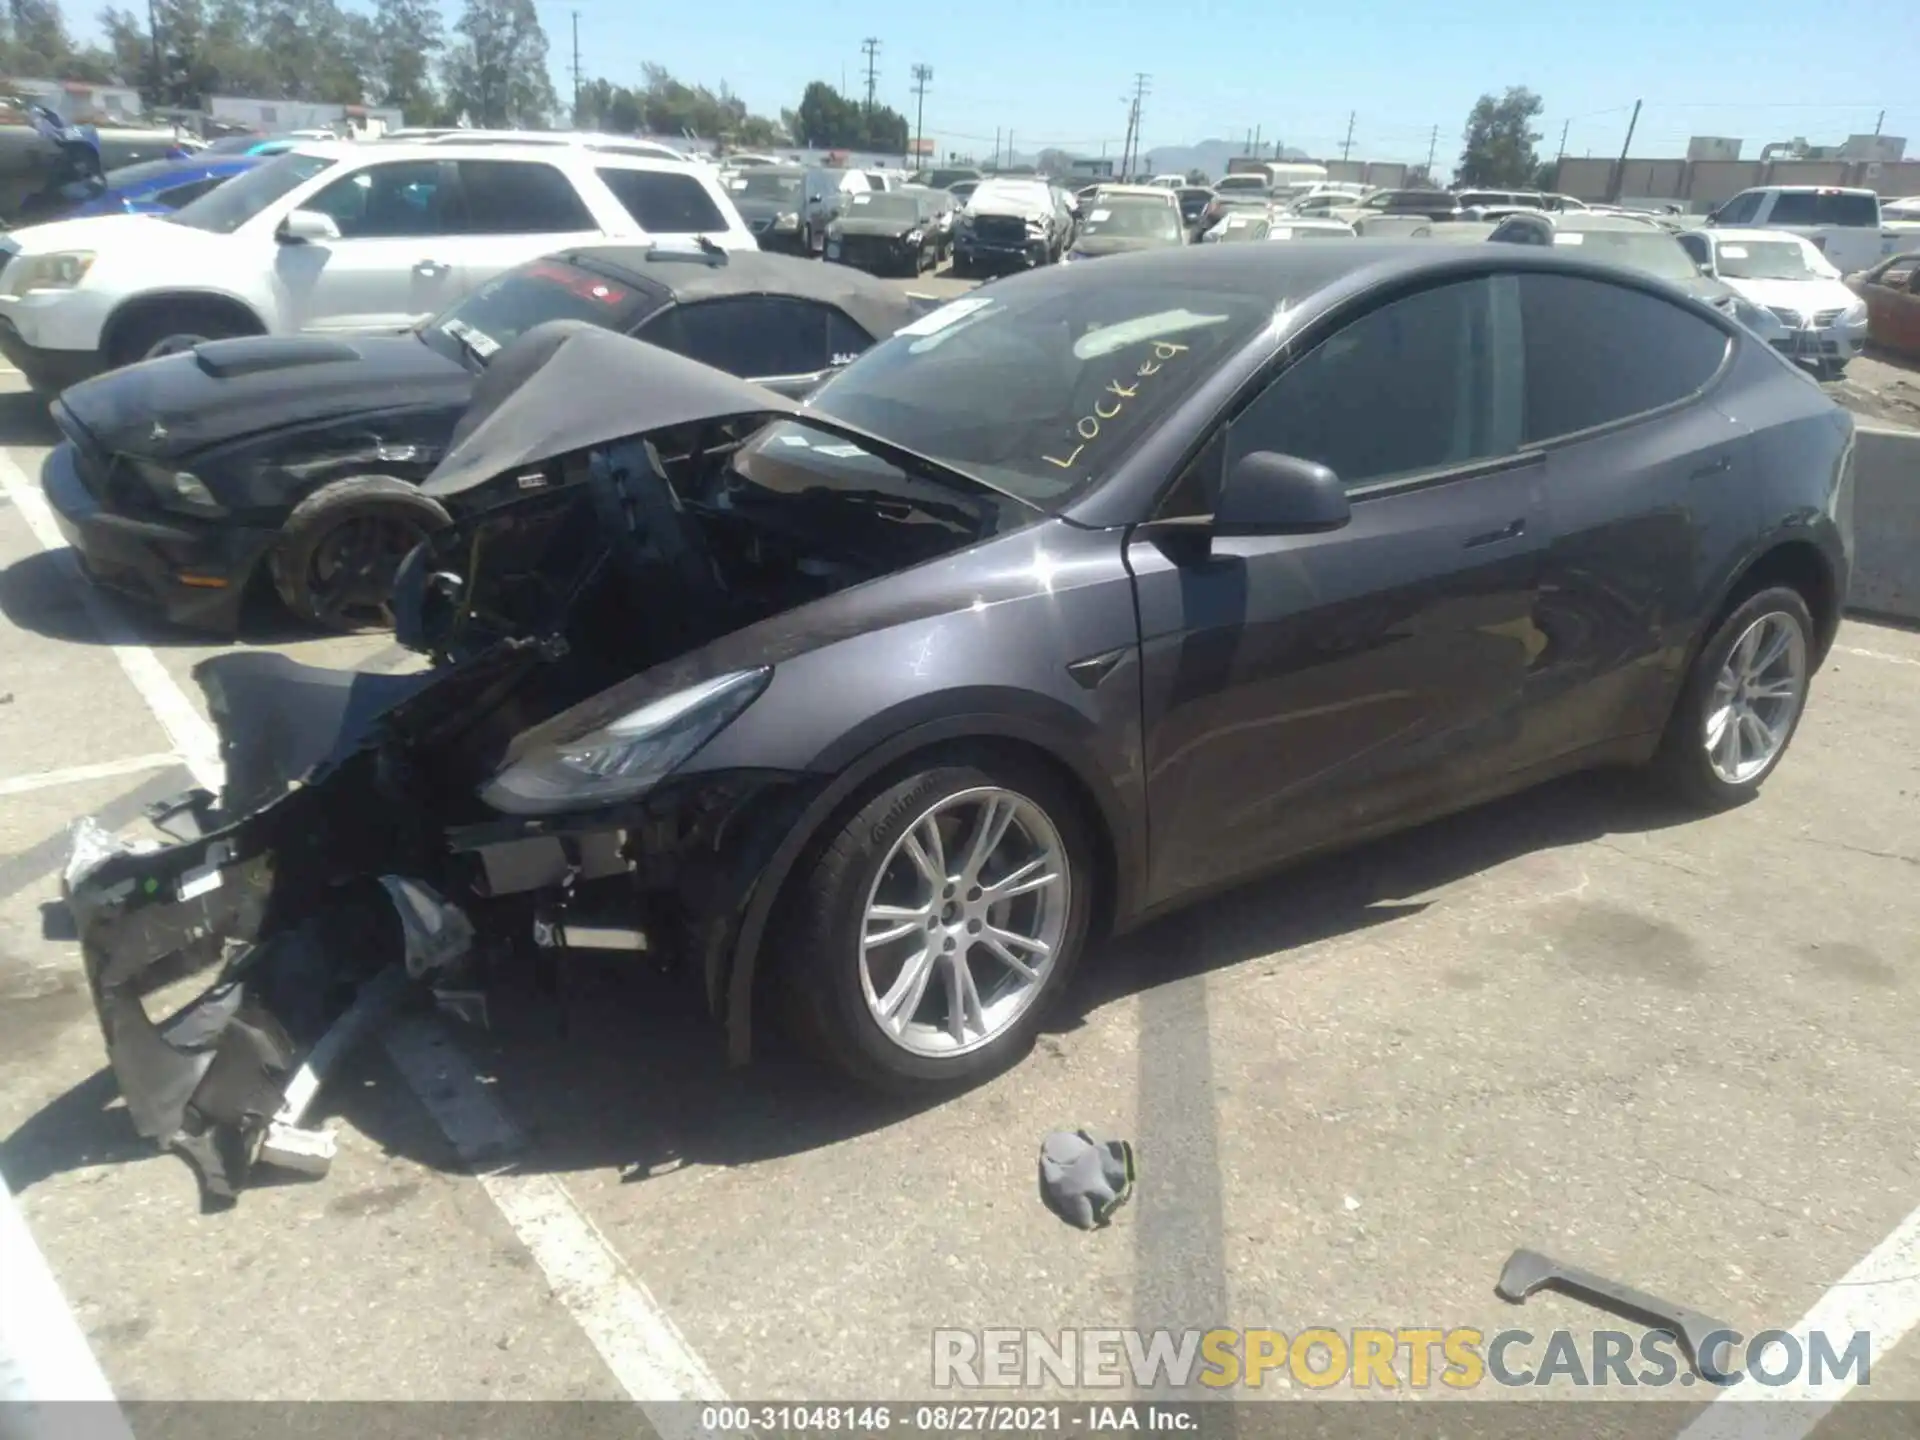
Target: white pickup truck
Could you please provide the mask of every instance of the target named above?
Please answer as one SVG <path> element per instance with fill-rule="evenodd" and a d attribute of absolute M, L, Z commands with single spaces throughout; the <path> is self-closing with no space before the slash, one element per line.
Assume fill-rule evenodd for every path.
<path fill-rule="evenodd" d="M 1706 217 L 1706 225 L 1789 231 L 1810 240 L 1842 274 L 1865 269 L 1893 253 L 1900 236 L 1884 222 L 1878 193 L 1866 189 L 1808 186 L 1772 186 L 1741 191 Z"/>

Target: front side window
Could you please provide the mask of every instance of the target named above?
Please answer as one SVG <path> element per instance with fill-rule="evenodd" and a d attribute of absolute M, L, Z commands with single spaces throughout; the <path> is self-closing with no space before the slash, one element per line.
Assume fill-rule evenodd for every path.
<path fill-rule="evenodd" d="M 1526 360 L 1525 441 L 1541 443 L 1657 410 L 1697 393 L 1718 373 L 1732 340 L 1712 322 L 1662 298 L 1627 286 L 1578 276 L 1533 274 L 1519 277 Z"/>
<path fill-rule="evenodd" d="M 1701 265 L 1708 265 L 1711 260 L 1709 245 L 1705 237 L 1694 233 L 1686 233 L 1676 237 L 1691 259 Z"/>
<path fill-rule="evenodd" d="M 1512 454 L 1521 444 L 1522 403 L 1519 350 L 1510 277 L 1489 277 L 1435 287 L 1380 306 L 1338 329 L 1281 373 L 1229 429 L 1227 463 L 1253 451 L 1271 451 L 1325 464 L 1349 489 Z"/>
<path fill-rule="evenodd" d="M 1757 213 L 1764 192 L 1750 191 L 1736 196 L 1717 212 L 1717 223 L 1728 225 L 1738 225 L 1750 222 Z"/>
<path fill-rule="evenodd" d="M 318 155 L 288 152 L 240 175 L 172 214 L 170 221 L 215 233 L 231 234 L 279 200 L 336 165 L 337 161 Z"/>
<path fill-rule="evenodd" d="M 343 239 L 411 237 L 441 235 L 458 228 L 447 216 L 446 170 L 441 161 L 421 160 L 371 165 L 335 181 L 305 202 L 303 208 L 323 213 L 334 221 Z"/>
<path fill-rule="evenodd" d="M 683 173 L 634 169 L 603 168 L 595 172 L 639 227 L 649 235 L 695 234 L 727 231 L 728 222 L 699 178 Z M 791 181 L 797 194 L 798 180 Z M 779 175 L 767 179 L 785 180 Z M 750 183 L 760 177 L 748 176 Z"/>
<path fill-rule="evenodd" d="M 458 165 L 467 232 L 481 234 L 569 233 L 598 230 L 598 226 L 569 179 L 555 166 L 535 162 L 461 160 Z"/>

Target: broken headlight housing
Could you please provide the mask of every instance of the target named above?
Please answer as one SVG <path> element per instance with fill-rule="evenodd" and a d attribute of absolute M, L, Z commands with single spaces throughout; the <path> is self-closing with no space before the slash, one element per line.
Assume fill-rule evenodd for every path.
<path fill-rule="evenodd" d="M 160 506 L 168 510 L 202 516 L 219 516 L 226 514 L 226 507 L 219 502 L 201 479 L 189 472 L 151 461 L 134 459 L 127 462 Z"/>
<path fill-rule="evenodd" d="M 534 815 L 589 808 L 629 800 L 651 789 L 742 713 L 766 688 L 772 676 L 771 666 L 731 673 L 665 696 L 575 740 L 545 746 L 503 768 L 479 790 L 480 798 L 493 809 L 509 814 Z"/>

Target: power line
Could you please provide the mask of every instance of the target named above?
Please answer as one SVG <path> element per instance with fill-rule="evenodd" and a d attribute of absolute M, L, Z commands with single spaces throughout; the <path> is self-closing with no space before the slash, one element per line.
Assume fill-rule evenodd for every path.
<path fill-rule="evenodd" d="M 876 60 L 882 42 L 877 38 L 869 37 L 863 40 L 861 47 L 866 57 L 867 68 L 866 87 L 866 110 L 870 116 L 875 106 L 876 83 L 877 77 Z"/>
<path fill-rule="evenodd" d="M 913 92 L 916 98 L 914 157 L 918 160 L 923 158 L 923 123 L 924 101 L 927 87 L 933 76 L 932 67 L 917 62 L 911 69 L 914 86 Z"/>

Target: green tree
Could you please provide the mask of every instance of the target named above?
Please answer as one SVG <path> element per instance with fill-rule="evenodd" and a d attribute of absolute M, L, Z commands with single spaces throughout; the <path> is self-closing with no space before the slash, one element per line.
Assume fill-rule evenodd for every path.
<path fill-rule="evenodd" d="M 8 0 L 4 64 L 10 72 L 35 78 L 66 78 L 65 70 L 74 48 L 57 0 Z"/>
<path fill-rule="evenodd" d="M 494 128 L 545 128 L 559 107 L 548 72 L 548 40 L 530 0 L 470 0 L 454 29 L 458 37 L 443 61 L 445 109 L 466 117 L 475 126 Z"/>
<path fill-rule="evenodd" d="M 1500 99 L 1489 93 L 1481 96 L 1468 116 L 1456 178 L 1461 185 L 1523 187 L 1532 184 L 1539 161 L 1535 146 L 1542 136 L 1532 125 L 1545 108 L 1542 98 L 1525 87 L 1510 87 Z"/>
<path fill-rule="evenodd" d="M 424 120 L 435 112 L 438 106 L 431 79 L 433 65 L 446 46 L 442 14 L 433 0 L 375 0 L 372 24 L 372 55 L 371 76 L 381 104 L 399 108 L 409 121 Z"/>

